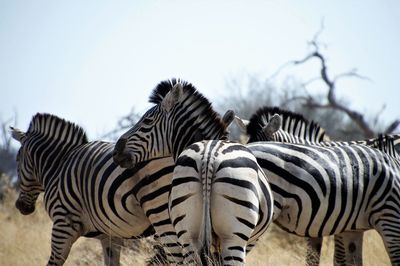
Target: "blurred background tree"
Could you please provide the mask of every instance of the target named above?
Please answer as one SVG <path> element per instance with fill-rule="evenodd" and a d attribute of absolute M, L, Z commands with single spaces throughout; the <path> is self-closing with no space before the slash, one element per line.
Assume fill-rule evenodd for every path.
<path fill-rule="evenodd" d="M 14 117 L 9 119 L 5 120 L 0 119 L 0 174 L 6 174 L 10 176 L 16 176 L 16 155 L 17 151 L 16 148 L 11 145 L 11 136 L 8 125 L 16 124 L 16 114 Z"/>
<path fill-rule="evenodd" d="M 329 73 L 325 55 L 320 51 L 321 43 L 317 40 L 321 32 L 320 30 L 309 43 L 312 51 L 302 59 L 290 61 L 281 66 L 272 76 L 265 79 L 249 75 L 245 81 L 233 79 L 227 85 L 228 94 L 217 101 L 216 108 L 222 113 L 229 109 L 233 109 L 238 116 L 247 120 L 259 108 L 263 106 L 277 106 L 303 115 L 306 119 L 313 120 L 318 123 L 325 129 L 332 140 L 355 140 L 375 137 L 380 133 L 389 134 L 396 131 L 400 123 L 400 119 L 388 122 L 381 118 L 381 114 L 386 106 L 382 106 L 379 112 L 373 114 L 363 113 L 351 108 L 351 104 L 348 99 L 336 97 L 337 81 L 343 78 L 355 78 L 368 81 L 369 79 L 358 74 L 357 69 L 353 69 L 349 71 L 338 74 L 331 78 Z M 277 85 L 275 77 L 279 75 L 289 66 L 300 66 L 312 60 L 317 60 L 320 64 L 320 69 L 316 69 L 317 76 L 307 81 L 303 81 L 290 76 L 286 77 L 281 85 Z M 233 124 L 230 137 L 234 140 L 239 140 L 240 130 Z M 309 87 L 318 81 L 319 93 L 309 93 Z"/>
<path fill-rule="evenodd" d="M 16 168 L 16 156 L 17 152 L 16 148 L 11 145 L 11 137 L 8 126 L 12 123 L 16 124 L 17 117 L 15 113 L 15 117 L 5 120 L 0 119 L 0 202 L 2 201 L 6 190 L 10 187 L 15 187 L 17 180 L 16 175 L 17 177 Z"/>

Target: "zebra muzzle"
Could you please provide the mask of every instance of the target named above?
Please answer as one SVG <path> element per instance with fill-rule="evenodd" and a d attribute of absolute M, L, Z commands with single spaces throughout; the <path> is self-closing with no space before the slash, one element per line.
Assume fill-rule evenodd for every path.
<path fill-rule="evenodd" d="M 123 138 L 120 138 L 115 145 L 113 153 L 113 157 L 114 163 L 118 165 L 123 168 L 132 168 L 133 166 L 133 161 L 132 157 L 129 153 L 125 151 L 125 147 L 127 142 L 127 139 Z"/>
<path fill-rule="evenodd" d="M 114 154 L 123 153 L 124 150 L 127 142 L 127 139 L 124 138 L 120 138 L 115 145 L 114 150 Z"/>
<path fill-rule="evenodd" d="M 114 163 L 118 165 L 123 168 L 132 168 L 133 166 L 133 161 L 132 157 L 129 153 L 125 152 L 121 153 L 114 153 L 113 156 Z"/>
<path fill-rule="evenodd" d="M 28 215 L 34 212 L 35 208 L 35 205 L 28 204 L 20 200 L 17 200 L 15 204 L 15 207 L 19 210 L 21 214 L 26 215 Z"/>

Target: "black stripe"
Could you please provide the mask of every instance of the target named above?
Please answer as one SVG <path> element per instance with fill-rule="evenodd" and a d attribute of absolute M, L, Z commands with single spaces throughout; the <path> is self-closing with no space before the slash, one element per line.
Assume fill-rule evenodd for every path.
<path fill-rule="evenodd" d="M 179 156 L 176 162 L 176 166 L 189 167 L 193 168 L 197 172 L 198 172 L 197 163 L 194 159 L 186 155 L 182 155 L 180 156 Z"/>
<path fill-rule="evenodd" d="M 248 153 L 251 151 L 243 145 L 235 144 L 237 145 L 229 145 L 226 149 L 225 147 L 221 153 L 225 155 L 225 154 L 238 151 L 242 151 L 246 153 Z"/>
<path fill-rule="evenodd" d="M 135 187 L 131 190 L 131 194 L 132 192 L 137 198 L 137 193 L 143 188 L 149 185 L 154 184 L 154 182 L 158 180 L 164 176 L 173 172 L 174 166 L 175 165 L 170 165 L 166 167 L 164 167 L 158 171 L 147 176 L 138 182 Z M 124 171 L 123 174 L 124 175 L 132 176 L 134 174 L 130 171 Z M 140 167 L 139 169 L 136 169 L 136 171 L 140 171 Z"/>
<path fill-rule="evenodd" d="M 255 227 L 255 225 L 245 219 L 238 217 L 236 217 L 237 220 L 251 229 L 254 229 Z"/>
<path fill-rule="evenodd" d="M 168 203 L 166 203 L 164 204 L 159 206 L 155 208 L 150 209 L 145 213 L 147 217 L 148 217 L 153 214 L 157 214 L 168 209 Z"/>
<path fill-rule="evenodd" d="M 224 257 L 224 261 L 229 261 L 233 260 L 236 261 L 243 262 L 243 259 L 240 257 L 234 256 L 230 256 L 228 257 Z"/>
<path fill-rule="evenodd" d="M 171 209 L 175 207 L 186 200 L 187 199 L 193 196 L 194 195 L 196 194 L 192 193 L 191 194 L 187 194 L 187 195 L 176 198 L 173 200 L 172 200 L 170 208 Z"/>
<path fill-rule="evenodd" d="M 172 223 L 175 228 L 176 224 L 183 220 L 186 216 L 185 214 L 183 215 L 182 215 L 178 217 L 175 219 L 174 219 L 173 223 Z"/>
<path fill-rule="evenodd" d="M 162 226 L 165 225 L 169 225 L 171 222 L 172 221 L 168 218 L 157 222 L 152 223 L 154 227 Z"/>
<path fill-rule="evenodd" d="M 171 185 L 169 184 L 166 185 L 161 187 L 154 191 L 147 194 L 140 198 L 140 205 L 142 206 L 147 202 L 153 200 L 166 193 L 169 193 L 171 188 Z"/>
<path fill-rule="evenodd" d="M 284 198 L 292 198 L 296 201 L 297 205 L 298 211 L 296 219 L 296 227 L 298 224 L 298 222 L 301 214 L 303 210 L 303 205 L 301 199 L 297 194 L 293 194 L 288 192 L 285 190 L 284 190 L 272 183 L 270 185 L 273 192 L 278 194 L 279 195 Z"/>
<path fill-rule="evenodd" d="M 175 187 L 185 183 L 194 182 L 200 183 L 199 182 L 201 181 L 198 178 L 194 177 L 182 177 L 178 178 L 173 178 L 172 183 L 172 187 Z"/>
<path fill-rule="evenodd" d="M 239 251 L 244 252 L 244 251 L 243 247 L 239 246 L 231 246 L 233 247 L 228 247 L 228 250 L 235 250 Z"/>
<path fill-rule="evenodd" d="M 317 193 L 312 185 L 306 181 L 300 179 L 292 174 L 292 173 L 281 167 L 276 165 L 271 161 L 260 158 L 258 161 L 260 165 L 263 169 L 267 169 L 268 171 L 272 172 L 280 177 L 290 184 L 292 184 L 305 192 L 309 196 L 311 204 L 311 217 L 315 217 L 315 216 L 319 209 L 321 204 Z M 272 190 L 276 193 L 277 186 L 271 186 Z M 289 162 L 288 163 L 292 162 L 293 156 L 289 158 Z M 304 166 L 298 166 L 304 169 L 308 169 Z M 302 205 L 300 197 L 298 204 Z M 302 207 L 299 211 L 298 218 L 302 210 Z M 279 187 L 279 193 L 283 193 L 283 192 Z M 284 192 L 289 196 L 293 194 Z"/>
<path fill-rule="evenodd" d="M 237 157 L 233 159 L 227 159 L 222 161 L 219 166 L 216 172 L 217 172 L 225 168 L 250 168 L 256 171 L 257 171 L 258 167 L 257 162 L 249 158 L 245 157 Z"/>
<path fill-rule="evenodd" d="M 224 198 L 239 205 L 243 206 L 256 212 L 258 212 L 258 207 L 251 203 L 252 202 L 241 200 L 236 198 L 230 197 L 226 195 L 223 195 Z"/>
<path fill-rule="evenodd" d="M 212 181 L 215 183 L 225 183 L 229 184 L 242 188 L 246 188 L 252 191 L 253 191 L 254 194 L 257 195 L 257 188 L 250 182 L 245 180 L 241 180 L 234 178 L 226 177 L 222 177 Z"/>
<path fill-rule="evenodd" d="M 245 241 L 247 242 L 249 239 L 250 238 L 242 233 L 238 232 L 234 232 L 233 234 L 239 237 Z"/>
<path fill-rule="evenodd" d="M 353 160 L 353 167 L 355 166 L 357 169 L 351 168 L 351 176 L 347 176 L 346 163 L 347 165 L 348 160 L 344 157 L 343 153 L 347 153 L 341 148 L 337 148 L 336 151 L 336 155 L 338 156 L 339 160 L 339 176 L 336 177 L 336 179 L 340 179 L 341 187 L 340 191 L 341 193 L 336 197 L 339 197 L 341 202 L 339 214 L 337 214 L 337 216 L 333 226 L 331 229 L 330 234 L 334 234 L 334 233 L 338 227 L 340 222 L 343 220 L 343 216 L 345 213 L 346 209 L 346 205 L 348 204 L 347 200 L 348 190 L 352 188 L 347 188 L 347 178 L 350 179 L 356 179 L 359 175 L 358 169 L 357 162 Z M 331 201 L 330 204 L 332 204 Z"/>
<path fill-rule="evenodd" d="M 186 230 L 181 230 L 183 231 L 179 231 L 177 234 L 177 236 L 178 238 L 187 232 Z"/>

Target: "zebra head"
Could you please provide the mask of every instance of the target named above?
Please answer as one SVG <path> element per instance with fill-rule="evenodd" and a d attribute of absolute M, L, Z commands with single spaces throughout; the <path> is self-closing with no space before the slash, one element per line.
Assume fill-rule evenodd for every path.
<path fill-rule="evenodd" d="M 267 141 L 277 141 L 278 137 L 277 134 L 284 132 L 281 128 L 282 123 L 282 119 L 279 114 L 275 114 L 267 121 L 263 121 L 263 125 L 258 124 L 260 128 L 252 134 L 247 135 L 249 122 L 248 120 L 244 120 L 237 116 L 235 116 L 235 121 L 239 128 L 242 134 L 246 136 L 247 140 L 246 142 Z"/>
<path fill-rule="evenodd" d="M 162 82 L 154 89 L 149 102 L 156 104 L 146 112 L 136 124 L 119 138 L 115 146 L 113 156 L 115 163 L 125 168 L 129 168 L 134 167 L 137 163 L 156 158 L 172 156 L 176 158 L 185 147 L 197 141 L 208 139 L 221 139 L 226 138 L 227 132 L 227 126 L 218 114 L 213 110 L 210 102 L 194 88 L 193 84 L 180 80 L 174 79 Z M 228 114 L 227 118 L 228 120 L 233 116 Z"/>
<path fill-rule="evenodd" d="M 325 130 L 316 123 L 315 122 L 306 120 L 302 115 L 278 108 L 279 107 L 263 107 L 259 109 L 251 116 L 250 121 L 245 124 L 243 122 L 238 124 L 241 128 L 241 130 L 247 134 L 249 138 L 249 142 L 264 141 L 275 141 L 293 143 L 303 143 L 307 141 L 311 143 L 315 143 L 323 141 L 329 141 L 329 137 L 325 134 Z"/>
<path fill-rule="evenodd" d="M 16 160 L 17 160 L 17 170 L 20 183 L 19 185 L 20 191 L 18 198 L 15 204 L 16 208 L 24 215 L 31 214 L 35 209 L 35 203 L 38 196 L 43 190 L 41 183 L 38 180 L 34 166 L 30 150 L 31 148 L 26 133 L 16 128 L 10 127 L 11 131 L 12 137 L 19 142 L 20 142 L 21 146 L 18 152 Z"/>
<path fill-rule="evenodd" d="M 20 193 L 16 203 L 16 207 L 22 214 L 26 215 L 32 213 L 35 208 L 35 203 L 40 193 L 43 192 L 46 185 L 50 184 L 54 178 L 58 178 L 57 169 L 66 154 L 73 149 L 78 146 L 88 142 L 85 132 L 81 127 L 50 114 L 42 114 L 38 113 L 32 118 L 27 133 L 11 127 L 12 138 L 20 142 L 21 146 L 18 152 L 17 159 L 18 176 L 20 183 Z"/>

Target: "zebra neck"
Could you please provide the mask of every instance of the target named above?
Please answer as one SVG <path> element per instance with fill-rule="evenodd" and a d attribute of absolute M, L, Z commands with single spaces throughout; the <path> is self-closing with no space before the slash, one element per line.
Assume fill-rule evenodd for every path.
<path fill-rule="evenodd" d="M 65 146 L 63 144 L 50 148 L 48 152 L 43 152 L 40 156 L 36 156 L 39 158 L 38 163 L 38 167 L 37 171 L 38 173 L 38 177 L 45 191 L 48 187 L 53 186 L 54 182 L 58 182 L 60 174 L 60 170 L 64 164 L 65 160 L 78 145 L 73 146 L 69 145 Z"/>
<path fill-rule="evenodd" d="M 175 132 L 176 134 L 174 140 L 175 140 L 172 144 L 172 157 L 176 160 L 183 150 L 193 143 L 205 140 L 220 140 L 226 139 L 226 135 L 221 132 L 218 127 L 211 126 L 209 129 L 200 124 L 192 124 L 188 123 L 188 127 L 186 130 L 186 134 L 181 135 L 179 131 Z"/>

